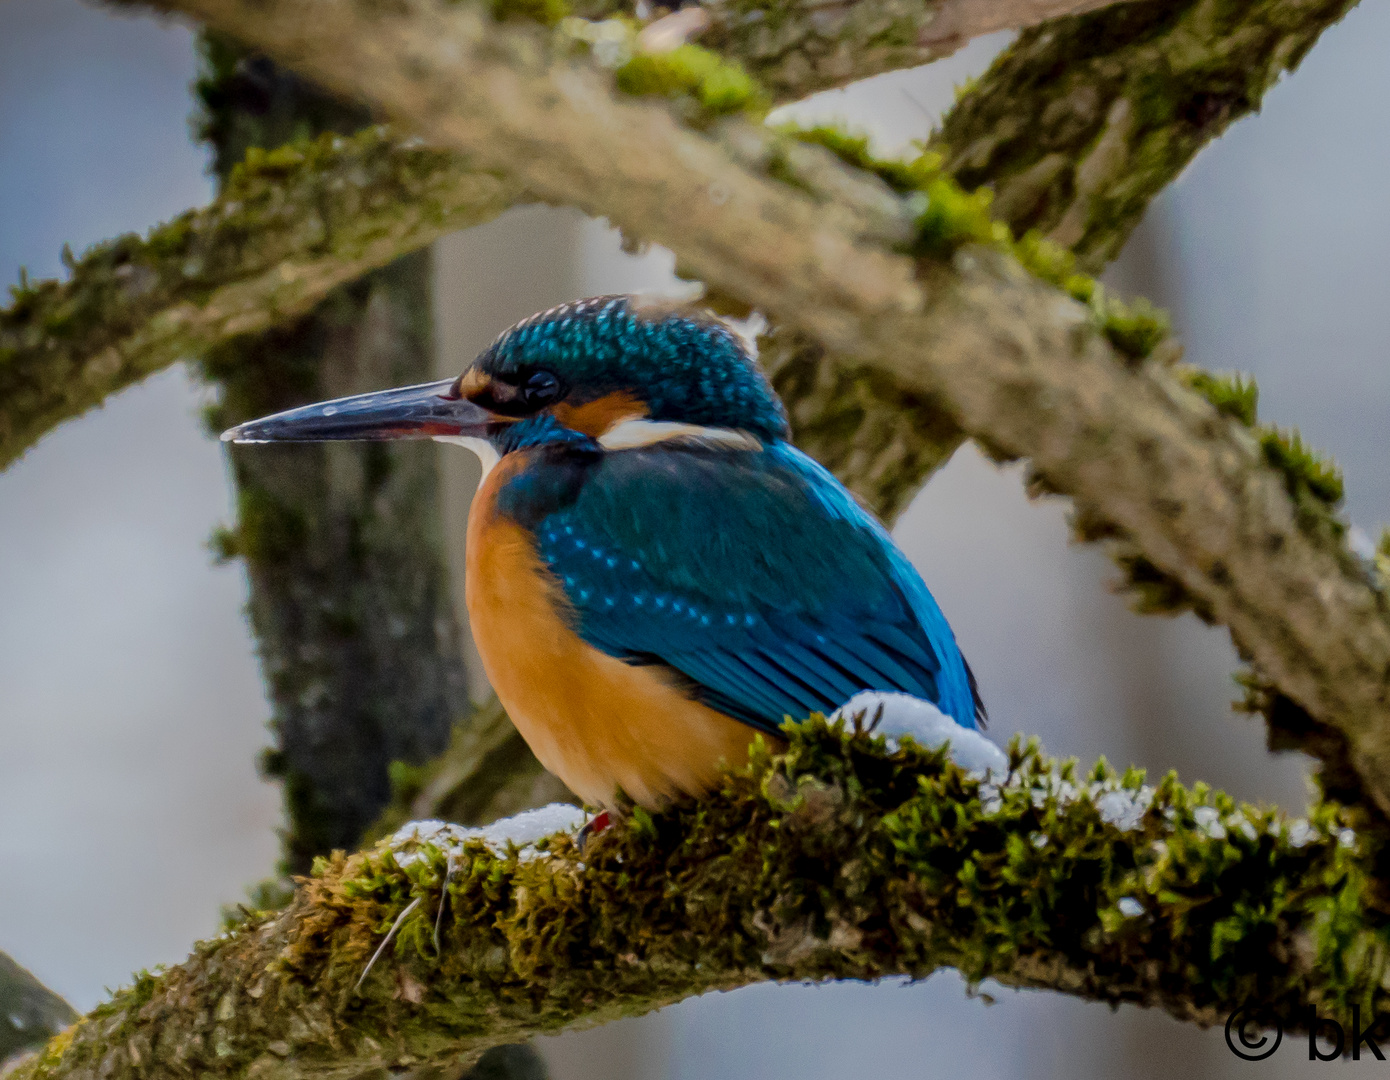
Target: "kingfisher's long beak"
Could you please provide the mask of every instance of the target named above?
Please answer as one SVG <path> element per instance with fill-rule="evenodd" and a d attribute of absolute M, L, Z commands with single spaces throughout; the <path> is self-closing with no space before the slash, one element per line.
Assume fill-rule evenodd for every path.
<path fill-rule="evenodd" d="M 455 394 L 455 379 L 346 397 L 288 410 L 234 427 L 221 435 L 222 440 L 239 443 L 308 442 L 339 440 L 373 440 L 421 439 L 444 435 L 483 436 L 493 415 L 485 409 Z"/>

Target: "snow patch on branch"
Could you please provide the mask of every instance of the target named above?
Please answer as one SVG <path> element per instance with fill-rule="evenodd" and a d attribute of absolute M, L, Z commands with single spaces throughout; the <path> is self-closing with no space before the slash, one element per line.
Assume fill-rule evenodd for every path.
<path fill-rule="evenodd" d="M 1123 832 L 1135 831 L 1140 828 L 1144 816 L 1152 804 L 1154 793 L 1152 788 L 1144 786 L 1136 790 L 1121 788 L 1105 791 L 1094 798 L 1094 804 L 1102 820 Z"/>
<path fill-rule="evenodd" d="M 949 757 L 965 770 L 1002 777 L 1008 774 L 1008 758 L 1001 750 L 977 731 L 965 728 L 939 710 L 933 703 L 900 692 L 864 691 L 853 696 L 829 717 L 832 722 L 843 719 L 864 718 L 874 725 L 874 732 L 885 736 L 894 747 L 902 737 L 910 737 L 925 748 L 936 749 L 949 742 Z"/>
<path fill-rule="evenodd" d="M 424 858 L 429 845 L 445 853 L 451 859 L 460 854 L 467 841 L 479 841 L 501 855 L 514 845 L 524 860 L 537 855 L 536 844 L 542 839 L 562 832 L 578 832 L 589 816 L 579 807 L 566 803 L 553 803 L 539 808 L 525 811 L 480 827 L 468 827 L 437 820 L 426 820 L 406 823 L 387 841 L 396 863 L 404 868 Z"/>

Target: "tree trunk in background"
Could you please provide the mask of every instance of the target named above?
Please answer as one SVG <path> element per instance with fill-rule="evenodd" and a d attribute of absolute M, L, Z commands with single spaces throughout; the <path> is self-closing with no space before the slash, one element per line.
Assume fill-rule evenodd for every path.
<path fill-rule="evenodd" d="M 445 751 L 454 727 L 470 718 L 468 679 L 452 603 L 439 503 L 440 483 L 435 444 L 424 442 L 229 447 L 237 496 L 237 526 L 214 538 L 220 556 L 244 558 L 250 584 L 249 611 L 273 708 L 276 747 L 265 755 L 264 772 L 283 781 L 285 797 L 284 870 L 303 875 L 317 855 L 355 847 L 392 800 L 393 786 Z M 331 294 L 312 314 L 290 325 L 222 347 L 203 359 L 204 374 L 222 390 L 207 419 L 214 430 L 310 401 L 434 379 L 430 250 L 414 253 Z M 368 114 L 338 102 L 267 61 L 211 34 L 203 36 L 204 73 L 196 87 L 204 109 L 199 134 L 213 146 L 215 173 L 223 181 L 251 147 L 270 148 L 327 130 L 349 133 L 370 121 Z M 472 1070 L 430 1080 L 546 1080 L 545 1063 L 530 1045 L 493 1047 Z M 504 745 L 522 744 L 506 761 L 533 786 L 541 769 L 504 717 Z"/>
<path fill-rule="evenodd" d="M 216 538 L 221 555 L 244 557 L 251 585 L 249 609 L 272 702 L 277 747 L 266 755 L 265 771 L 284 783 L 287 812 L 285 863 L 291 873 L 305 873 L 316 855 L 354 846 L 391 798 L 390 763 L 421 764 L 445 749 L 453 722 L 468 712 L 467 678 L 450 599 L 439 517 L 436 452 L 429 442 L 230 448 L 238 507 L 236 528 Z M 414 254 L 335 292 L 311 315 L 277 331 L 232 343 L 204 359 L 204 372 L 222 391 L 209 419 L 214 429 L 317 399 L 432 379 L 430 254 Z M 351 132 L 370 120 L 364 112 L 337 102 L 268 62 L 210 34 L 203 41 L 205 69 L 197 87 L 204 109 L 200 134 L 213 146 L 215 172 L 223 180 L 252 147 L 270 148 L 327 130 Z"/>

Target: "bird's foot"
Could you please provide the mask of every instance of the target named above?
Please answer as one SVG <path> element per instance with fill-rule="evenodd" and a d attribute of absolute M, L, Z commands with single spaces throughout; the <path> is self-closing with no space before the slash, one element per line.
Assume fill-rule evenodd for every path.
<path fill-rule="evenodd" d="M 607 830 L 614 823 L 609 811 L 603 810 L 588 820 L 579 831 L 575 841 L 578 851 L 582 855 L 590 838 Z"/>
<path fill-rule="evenodd" d="M 828 717 L 832 722 L 839 719 L 867 721 L 871 731 L 886 736 L 891 745 L 896 746 L 901 738 L 910 737 L 922 746 L 936 749 L 949 742 L 949 756 L 963 769 L 1002 778 L 1008 774 L 1008 758 L 1000 749 L 977 731 L 963 727 L 930 702 L 901 693 L 877 691 L 865 691 L 855 695 Z"/>

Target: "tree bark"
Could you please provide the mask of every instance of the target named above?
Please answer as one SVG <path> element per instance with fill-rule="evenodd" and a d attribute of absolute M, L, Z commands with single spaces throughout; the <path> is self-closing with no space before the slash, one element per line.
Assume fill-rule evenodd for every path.
<path fill-rule="evenodd" d="M 993 212 L 1020 235 L 1032 228 L 1077 253 L 1082 267 L 1096 273 L 1117 254 L 1152 198 L 1182 170 L 1200 148 L 1224 132 L 1231 123 L 1258 110 L 1265 93 L 1300 62 L 1324 30 L 1344 17 L 1356 0 L 1143 0 L 1072 18 L 1065 18 L 1025 31 L 945 118 L 929 145 L 945 156 L 948 168 L 966 188 L 986 184 L 995 192 Z"/>
<path fill-rule="evenodd" d="M 292 874 L 306 874 L 316 857 L 358 847 L 410 771 L 438 758 L 451 739 L 471 733 L 468 679 L 452 602 L 443 542 L 436 446 L 419 442 L 280 448 L 230 446 L 239 517 L 233 531 L 221 534 L 222 555 L 243 557 L 251 588 L 248 609 L 274 710 L 275 747 L 263 757 L 263 772 L 283 783 L 287 823 L 282 835 L 285 868 Z M 429 248 L 409 254 L 329 294 L 313 312 L 289 325 L 222 344 L 203 359 L 202 370 L 221 390 L 220 404 L 210 412 L 214 430 L 310 401 L 433 378 L 431 259 Z M 212 145 L 221 177 L 254 147 L 271 150 L 297 136 L 352 132 L 368 120 L 360 108 L 345 106 L 268 61 L 213 35 L 204 35 L 205 74 L 197 86 L 204 107 L 202 134 Z M 503 715 L 489 730 L 493 762 L 510 770 L 485 777 L 485 792 L 504 803 L 552 793 L 536 776 L 544 771 Z M 460 1080 L 545 1078 L 544 1062 L 530 1046 L 497 1046 Z M 459 811 L 487 815 L 489 798 L 477 796 Z"/>
<path fill-rule="evenodd" d="M 523 196 L 518 185 L 470 167 L 467 162 L 369 130 L 354 140 L 279 151 L 243 162 L 230 190 L 210 210 L 184 216 L 141 241 L 128 236 L 75 262 L 71 283 L 30 285 L 0 321 L 0 465 L 12 460 L 48 428 L 182 355 L 196 355 L 228 336 L 292 317 L 318 301 L 331 288 L 451 230 L 486 220 Z M 1117 10 L 1088 20 L 1061 20 L 1024 37 L 949 113 L 934 142 L 958 178 L 994 186 L 1014 228 L 1041 226 L 1065 213 L 1062 204 L 1031 202 L 1017 194 L 1039 160 L 1064 158 L 1071 169 L 1089 156 L 1094 124 L 1037 124 L 1028 104 L 1035 93 L 1074 111 L 1093 101 L 1114 105 L 1116 92 L 1171 77 L 1172 57 L 1192 52 L 1193 8 L 1156 26 Z M 763 343 L 802 443 L 832 462 L 842 480 L 889 520 L 963 438 L 946 412 L 785 329 Z M 1240 108 L 1257 108 L 1263 90 L 1337 14 L 1335 7 L 1278 9 L 1283 35 L 1271 33 L 1262 7 L 1247 4 L 1226 24 L 1224 37 L 1200 54 L 1228 84 L 1243 77 L 1237 61 L 1257 63 L 1267 76 L 1244 88 Z M 1105 233 L 1089 227 L 1080 239 L 1086 264 L 1096 268 L 1121 242 L 1143 207 L 1236 112 L 1226 110 L 1222 122 L 1184 129 L 1180 153 L 1120 155 L 1121 170 L 1092 176 L 1089 199 L 1114 202 L 1106 190 L 1124 191 L 1125 214 L 1111 217 Z M 738 25 L 728 8 L 718 8 L 715 26 L 702 40 L 768 78 L 770 56 L 795 57 L 782 38 L 762 42 L 751 18 Z M 836 51 L 856 73 L 878 63 L 870 20 L 836 23 Z M 1060 39 L 1087 56 L 1060 99 L 1047 81 L 1059 54 L 1035 45 Z M 1086 28 L 1110 19 L 1143 29 L 1141 48 L 1115 30 L 1093 36 Z M 1200 84 L 1177 111 L 1179 116 L 1202 114 Z M 807 8 L 795 34 L 815 32 L 815 12 Z M 811 85 L 783 80 L 785 96 L 805 92 Z M 1262 48 L 1234 51 L 1229 43 L 1251 41 Z M 1129 179 L 1142 162 L 1143 182 Z M 854 449 L 830 445 L 844 436 Z M 860 13 L 887 10 L 860 3 Z"/>

